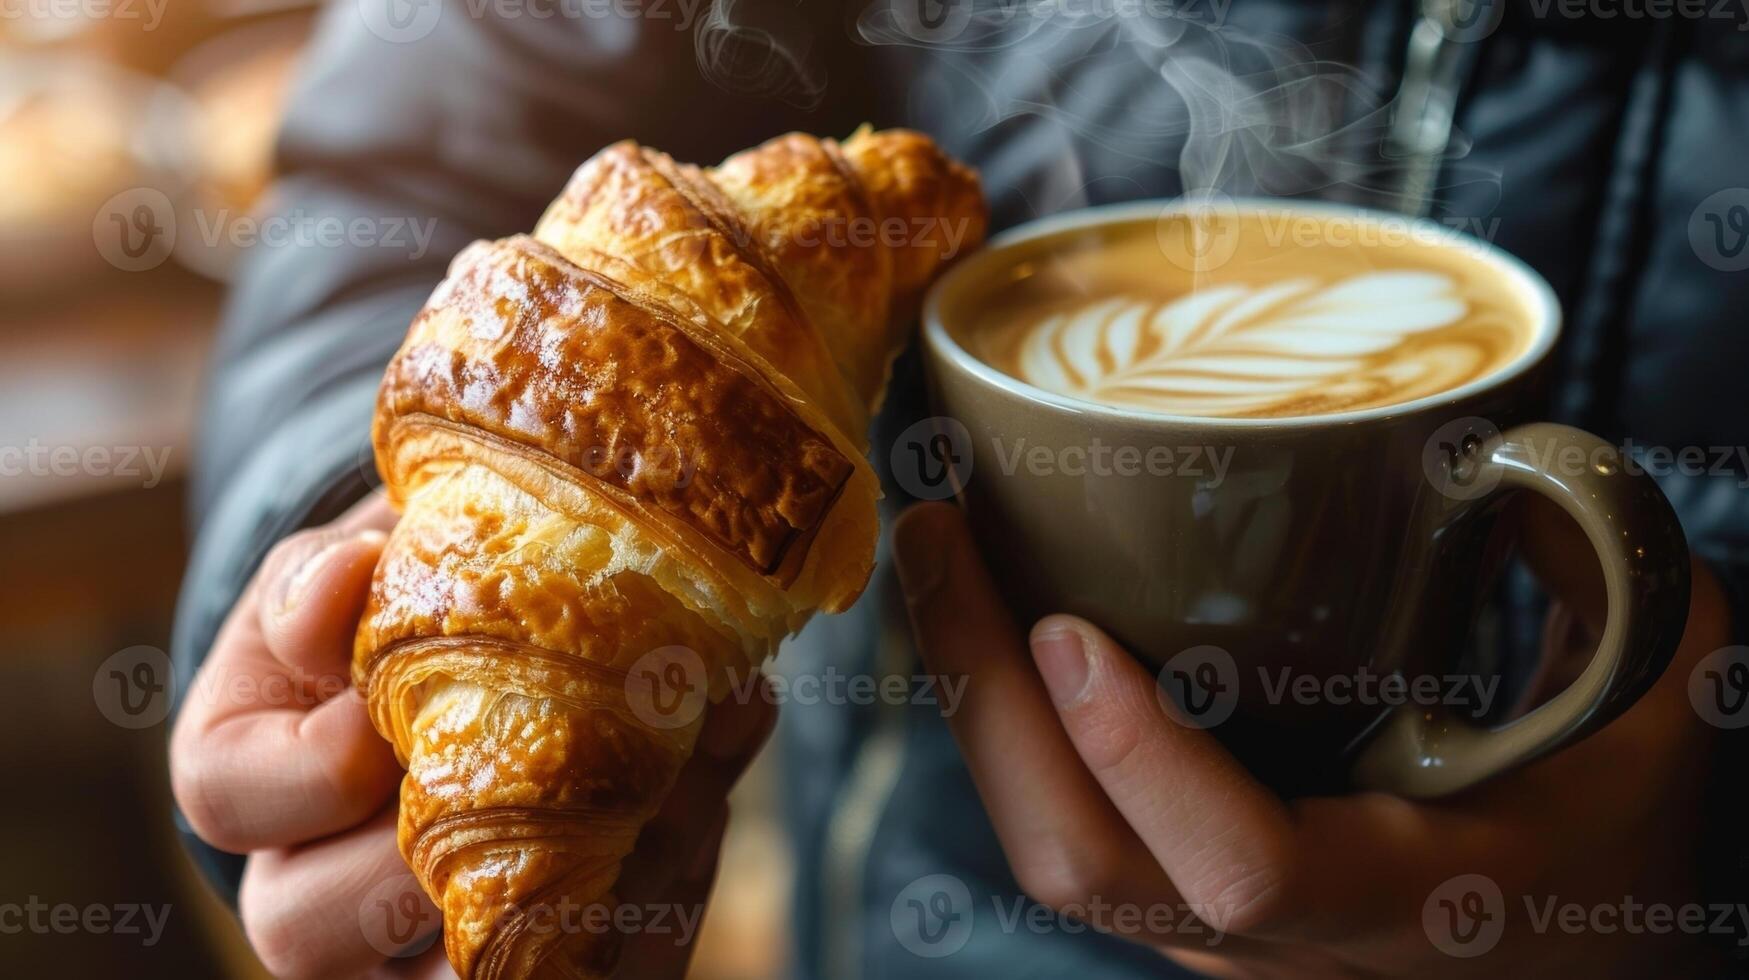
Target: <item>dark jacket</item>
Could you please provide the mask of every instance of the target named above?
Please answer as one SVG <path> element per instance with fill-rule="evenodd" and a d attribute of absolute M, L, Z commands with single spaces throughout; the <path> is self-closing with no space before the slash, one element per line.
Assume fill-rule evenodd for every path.
<path fill-rule="evenodd" d="M 247 577 L 277 538 L 341 511 L 375 480 L 366 437 L 379 373 L 450 257 L 470 240 L 525 231 L 578 163 L 612 140 L 628 136 L 702 163 L 792 128 L 843 136 L 861 122 L 918 127 L 982 170 L 997 229 L 1046 213 L 1105 201 L 1177 195 L 1186 182 L 1248 192 L 1326 197 L 1423 211 L 1484 235 L 1534 265 L 1557 290 L 1569 317 L 1547 392 L 1547 415 L 1641 446 L 1735 447 L 1749 442 L 1749 400 L 1741 374 L 1749 359 L 1749 252 L 1730 218 L 1749 209 L 1749 35 L 1736 20 L 1562 18 L 1562 6 L 1429 3 L 1474 16 L 1438 23 L 1407 0 L 1182 0 L 1172 3 L 1063 0 L 1043 19 L 1023 0 L 896 0 L 871 7 L 765 0 L 649 4 L 634 18 L 626 5 L 560 4 L 557 17 L 456 0 L 363 0 L 332 5 L 304 66 L 283 132 L 275 208 L 310 215 L 437 221 L 432 243 L 256 249 L 233 292 L 206 410 L 194 503 L 200 529 L 175 632 L 178 677 L 186 684 Z M 1160 976 L 1158 957 L 1101 937 L 1009 928 L 985 913 L 962 954 L 940 960 L 915 957 L 895 936 L 894 902 L 915 878 L 947 872 L 965 881 L 982 909 L 1019 895 L 949 735 L 934 709 L 790 705 L 779 732 L 799 856 L 795 971 L 802 977 Z M 1740 456 L 1719 471 L 1661 476 L 1696 553 L 1711 562 L 1732 592 L 1740 630 L 1749 580 L 1749 500 Z M 793 671 L 911 671 L 909 642 L 882 622 L 899 601 L 886 566 L 851 613 L 817 620 L 779 661 Z M 924 410 L 914 360 L 902 363 L 874 453 Z M 1184 81 L 1204 76 L 1235 84 L 1231 97 L 1186 104 Z M 189 841 L 218 881 L 233 889 L 242 862 Z M 1208 142 L 1210 127 L 1238 133 L 1224 144 Z"/>

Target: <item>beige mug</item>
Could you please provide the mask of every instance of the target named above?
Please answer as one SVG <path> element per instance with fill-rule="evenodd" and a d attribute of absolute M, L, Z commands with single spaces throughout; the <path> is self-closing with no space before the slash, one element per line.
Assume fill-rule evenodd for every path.
<path fill-rule="evenodd" d="M 1660 676 L 1684 629 L 1690 583 L 1686 541 L 1657 485 L 1599 437 L 1564 426 L 1520 420 L 1528 389 L 1560 332 L 1560 311 L 1551 289 L 1533 270 L 1498 248 L 1467 237 L 1454 245 L 1515 289 L 1535 318 L 1530 348 L 1510 364 L 1472 383 L 1404 404 L 1328 415 L 1272 419 L 1174 417 L 1066 398 L 1020 382 L 973 356 L 961 333 L 1010 268 L 1067 235 L 1112 223 L 1159 221 L 1175 204 L 1143 202 L 1072 212 L 1010 230 L 954 269 L 930 291 L 923 314 L 925 356 L 938 417 L 926 433 L 914 426 L 894 448 L 894 462 L 928 485 L 951 485 L 1006 596 L 1024 618 L 1069 611 L 1100 625 L 1158 671 L 1162 703 L 1179 721 L 1210 729 L 1265 781 L 1291 795 L 1367 787 L 1419 798 L 1455 792 L 1572 743 L 1621 714 Z M 1602 567 L 1608 602 L 1606 627 L 1590 664 L 1565 690 L 1514 720 L 1494 723 L 1451 688 L 1469 675 L 1474 696 L 1487 678 L 1456 671 L 1493 557 L 1483 547 L 1504 499 L 1515 492 L 1550 499 L 1582 529 Z M 1098 445 L 1140 460 L 1176 457 L 1180 467 L 1126 472 L 1107 467 L 1019 464 L 1076 446 L 1082 460 Z M 1181 463 L 1199 449 L 1226 457 L 1219 480 Z M 1237 206 L 1356 215 L 1335 205 L 1253 201 Z M 1380 215 L 1447 241 L 1453 232 L 1417 219 Z"/>

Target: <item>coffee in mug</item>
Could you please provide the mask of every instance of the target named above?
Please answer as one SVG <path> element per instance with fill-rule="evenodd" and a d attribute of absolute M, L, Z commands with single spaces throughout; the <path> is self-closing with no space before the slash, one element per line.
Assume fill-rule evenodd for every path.
<path fill-rule="evenodd" d="M 1558 336 L 1561 310 L 1549 285 L 1514 256 L 1429 221 L 1306 202 L 1253 201 L 1198 214 L 1172 202 L 1142 202 L 1059 215 L 1007 232 L 938 280 L 924 303 L 924 347 L 937 418 L 892 450 L 894 465 L 954 464 L 917 482 L 950 476 L 993 575 L 1023 625 L 1051 612 L 1075 613 L 1101 626 L 1156 671 L 1163 710 L 1183 723 L 1210 730 L 1263 780 L 1289 795 L 1364 787 L 1424 798 L 1454 792 L 1570 743 L 1618 716 L 1659 676 L 1681 638 L 1689 597 L 1687 545 L 1669 505 L 1650 478 L 1623 463 L 1617 448 L 1576 429 L 1524 419 L 1537 371 Z M 1567 514 L 1590 542 L 1608 588 L 1608 618 L 1594 659 L 1568 688 L 1522 716 L 1504 721 L 1468 697 L 1488 681 L 1460 666 L 1497 553 L 1487 546 L 1501 504 L 1512 493 L 1541 495 Z"/>
<path fill-rule="evenodd" d="M 997 369 L 1044 391 L 1110 406 L 1178 415 L 1260 418 L 1320 415 L 1410 402 L 1484 378 L 1523 356 L 1532 344 L 1534 311 L 1493 270 L 1449 244 L 1429 243 L 1400 232 L 1394 246 L 1388 220 L 1360 215 L 1313 216 L 1280 208 L 1201 216 L 1173 213 L 1158 220 L 1073 231 L 1016 262 L 1004 287 L 964 327 L 970 350 Z M 1161 244 L 1173 236 L 1230 239 L 1238 246 L 1218 264 L 1168 261 Z M 1340 244 L 1377 241 L 1378 248 Z M 1289 235 L 1304 244 L 1282 248 Z"/>

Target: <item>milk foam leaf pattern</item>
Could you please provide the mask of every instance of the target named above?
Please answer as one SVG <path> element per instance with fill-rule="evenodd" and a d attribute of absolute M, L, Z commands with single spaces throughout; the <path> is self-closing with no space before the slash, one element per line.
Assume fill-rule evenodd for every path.
<path fill-rule="evenodd" d="M 1168 300 L 1123 295 L 1095 300 L 1045 318 L 1025 335 L 1017 357 L 1021 379 L 1047 390 L 1092 401 L 1198 416 L 1271 416 L 1318 413 L 1417 397 L 1460 384 L 1480 366 L 1484 353 L 1455 338 L 1442 342 L 1439 332 L 1464 320 L 1469 308 L 1454 279 L 1432 271 L 1375 271 L 1324 283 L 1308 276 L 1263 284 L 1231 283 L 1208 286 Z"/>

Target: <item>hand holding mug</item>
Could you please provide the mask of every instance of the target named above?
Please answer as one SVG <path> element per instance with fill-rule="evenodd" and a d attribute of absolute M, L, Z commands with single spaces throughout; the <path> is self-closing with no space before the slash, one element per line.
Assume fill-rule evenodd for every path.
<path fill-rule="evenodd" d="M 1543 917 L 1553 907 L 1694 906 L 1702 814 L 1701 788 L 1713 732 L 1690 707 L 1685 684 L 1694 664 L 1729 637 L 1724 603 L 1710 575 L 1697 564 L 1689 625 L 1670 670 L 1625 714 L 1585 740 L 1551 757 L 1459 794 L 1426 804 L 1375 792 L 1284 800 L 1254 777 L 1209 731 L 1180 724 L 1163 708 L 1153 673 L 1090 622 L 1067 616 L 1047 617 L 1026 634 L 1000 598 L 960 512 L 949 504 L 924 504 L 903 515 L 895 532 L 896 554 L 920 649 L 930 672 L 974 677 L 951 724 L 1020 887 L 1033 899 L 1067 914 L 1097 906 L 1191 911 L 1200 921 L 1126 936 L 1213 977 L 1454 976 L 1532 975 L 1554 967 L 1591 976 L 1702 975 L 1715 958 L 1707 939 L 1684 931 L 1569 931 Z M 1555 663 L 1590 657 L 1592 637 L 1584 616 L 1556 613 L 1546 646 Z M 1560 550 L 1533 531 L 1526 553 Z"/>

